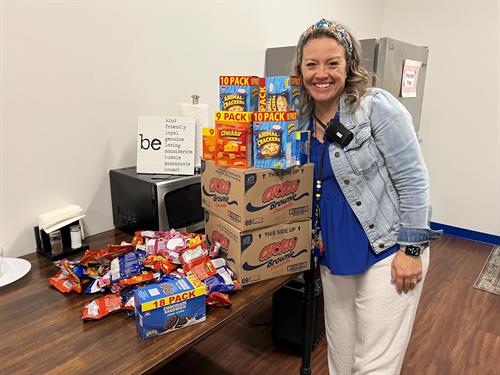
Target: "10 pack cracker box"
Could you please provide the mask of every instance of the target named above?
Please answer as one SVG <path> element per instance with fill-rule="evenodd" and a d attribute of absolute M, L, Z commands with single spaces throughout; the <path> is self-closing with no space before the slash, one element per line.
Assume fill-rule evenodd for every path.
<path fill-rule="evenodd" d="M 202 322 L 206 319 L 205 294 L 205 285 L 195 276 L 188 276 L 188 277 L 177 279 L 173 279 L 159 283 L 149 285 L 134 291 L 136 324 L 137 329 L 141 338 L 146 339 L 153 337 L 191 325 Z"/>
<path fill-rule="evenodd" d="M 286 169 L 298 164 L 297 150 L 300 150 L 300 145 L 297 145 L 296 134 L 296 130 L 298 126 L 297 119 L 298 114 L 296 110 L 286 112 L 254 112 L 252 117 L 253 121 L 253 132 L 254 140 L 253 145 L 254 167 L 259 168 Z"/>
<path fill-rule="evenodd" d="M 267 227 L 244 231 L 238 229 L 210 211 L 205 211 L 205 232 L 210 243 L 218 242 L 221 246 L 221 253 L 226 260 L 228 265 L 234 273 L 241 285 L 246 285 L 272 278 L 292 273 L 301 272 L 310 268 L 311 252 L 311 219 L 290 223 L 281 223 Z"/>
<path fill-rule="evenodd" d="M 301 93 L 301 79 L 296 76 L 275 76 L 271 77 L 260 78 L 259 99 L 259 111 L 290 111 L 294 110 L 300 113 Z"/>
<path fill-rule="evenodd" d="M 309 163 L 301 166 L 297 166 L 284 170 L 262 169 L 255 168 L 245 169 L 224 168 L 209 160 L 202 160 L 202 174 L 201 178 L 202 192 L 202 206 L 207 210 L 211 211 L 234 226 L 242 231 L 264 227 L 280 223 L 311 219 L 312 209 L 313 164 Z"/>
<path fill-rule="evenodd" d="M 260 81 L 258 76 L 220 76 L 219 79 L 220 103 L 219 110 L 224 111 L 253 112 L 258 110 L 259 102 L 259 87 Z"/>

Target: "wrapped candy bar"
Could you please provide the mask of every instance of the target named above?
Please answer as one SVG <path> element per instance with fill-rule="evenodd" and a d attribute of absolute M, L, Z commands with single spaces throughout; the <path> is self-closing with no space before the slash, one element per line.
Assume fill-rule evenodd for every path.
<path fill-rule="evenodd" d="M 210 306 L 225 307 L 229 307 L 232 303 L 232 302 L 228 295 L 218 292 L 213 292 L 206 296 L 206 304 Z"/>
<path fill-rule="evenodd" d="M 213 265 L 209 257 L 204 255 L 204 256 L 196 258 L 188 262 L 183 265 L 183 269 L 188 275 L 194 274 L 202 281 L 210 277 L 215 275 L 217 272 L 216 268 Z"/>
<path fill-rule="evenodd" d="M 102 297 L 96 299 L 85 304 L 82 311 L 82 320 L 96 320 L 106 316 L 114 312 L 118 311 L 122 309 L 122 302 L 120 294 L 109 294 Z"/>
<path fill-rule="evenodd" d="M 177 267 L 168 261 L 164 256 L 156 255 L 150 255 L 143 260 L 143 265 L 146 267 L 151 268 L 156 271 L 160 271 L 166 274 L 170 273 L 171 272 L 177 268 Z"/>
<path fill-rule="evenodd" d="M 141 273 L 135 276 L 133 276 L 129 278 L 120 280 L 119 282 L 120 286 L 131 285 L 142 283 L 150 281 L 154 279 L 154 275 L 152 271 L 142 271 Z"/>

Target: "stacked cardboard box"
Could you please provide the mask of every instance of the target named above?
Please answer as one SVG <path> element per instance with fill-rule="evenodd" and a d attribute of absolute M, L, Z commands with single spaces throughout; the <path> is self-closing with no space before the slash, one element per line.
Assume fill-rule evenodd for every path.
<path fill-rule="evenodd" d="M 210 243 L 218 242 L 229 266 L 243 286 L 249 284 L 290 273 L 301 272 L 310 267 L 313 166 L 303 158 L 298 162 L 287 163 L 284 151 L 283 162 L 272 164 L 273 169 L 265 168 L 266 163 L 255 163 L 256 157 L 264 152 L 256 147 L 254 136 L 261 135 L 260 143 L 273 143 L 271 131 L 275 131 L 285 146 L 290 142 L 287 137 L 295 139 L 296 121 L 300 98 L 300 81 L 295 77 L 275 77 L 271 79 L 261 79 L 251 76 L 232 77 L 224 76 L 220 78 L 220 111 L 215 113 L 216 126 L 213 140 L 206 139 L 212 150 L 202 162 L 202 205 L 206 211 L 205 232 Z M 280 108 L 265 104 L 285 102 L 285 98 L 289 106 Z M 257 112 L 257 96 L 259 100 L 261 112 Z M 262 126 L 270 122 L 269 130 Z M 260 81 L 260 88 L 255 85 Z M 277 125 L 284 125 L 279 130 Z"/>

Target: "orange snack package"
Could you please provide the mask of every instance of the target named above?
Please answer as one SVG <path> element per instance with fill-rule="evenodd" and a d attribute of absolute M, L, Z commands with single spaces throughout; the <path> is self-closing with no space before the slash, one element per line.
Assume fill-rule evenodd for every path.
<path fill-rule="evenodd" d="M 215 160 L 216 152 L 216 135 L 215 128 L 202 128 L 202 146 L 203 144 L 202 153 L 202 158 L 206 160 Z"/>
<path fill-rule="evenodd" d="M 252 154 L 253 149 L 252 144 L 252 112 L 247 112 L 216 111 L 215 115 L 216 133 L 216 165 L 245 169 L 251 167 L 253 159 Z"/>

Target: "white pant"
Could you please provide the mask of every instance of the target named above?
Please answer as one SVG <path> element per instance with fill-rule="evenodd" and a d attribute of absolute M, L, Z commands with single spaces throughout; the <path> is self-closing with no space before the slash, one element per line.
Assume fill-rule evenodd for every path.
<path fill-rule="evenodd" d="M 423 272 L 422 280 L 415 288 L 407 293 L 398 294 L 395 284 L 391 282 L 391 264 L 395 254 L 388 257 L 372 266 L 363 274 L 354 276 L 339 276 L 331 275 L 327 267 L 321 266 L 321 275 L 323 287 L 325 312 L 325 324 L 328 347 L 328 362 L 330 375 L 372 374 L 387 375 L 399 374 L 409 340 L 423 283 L 429 266 L 429 250 L 427 247 L 421 255 Z"/>

